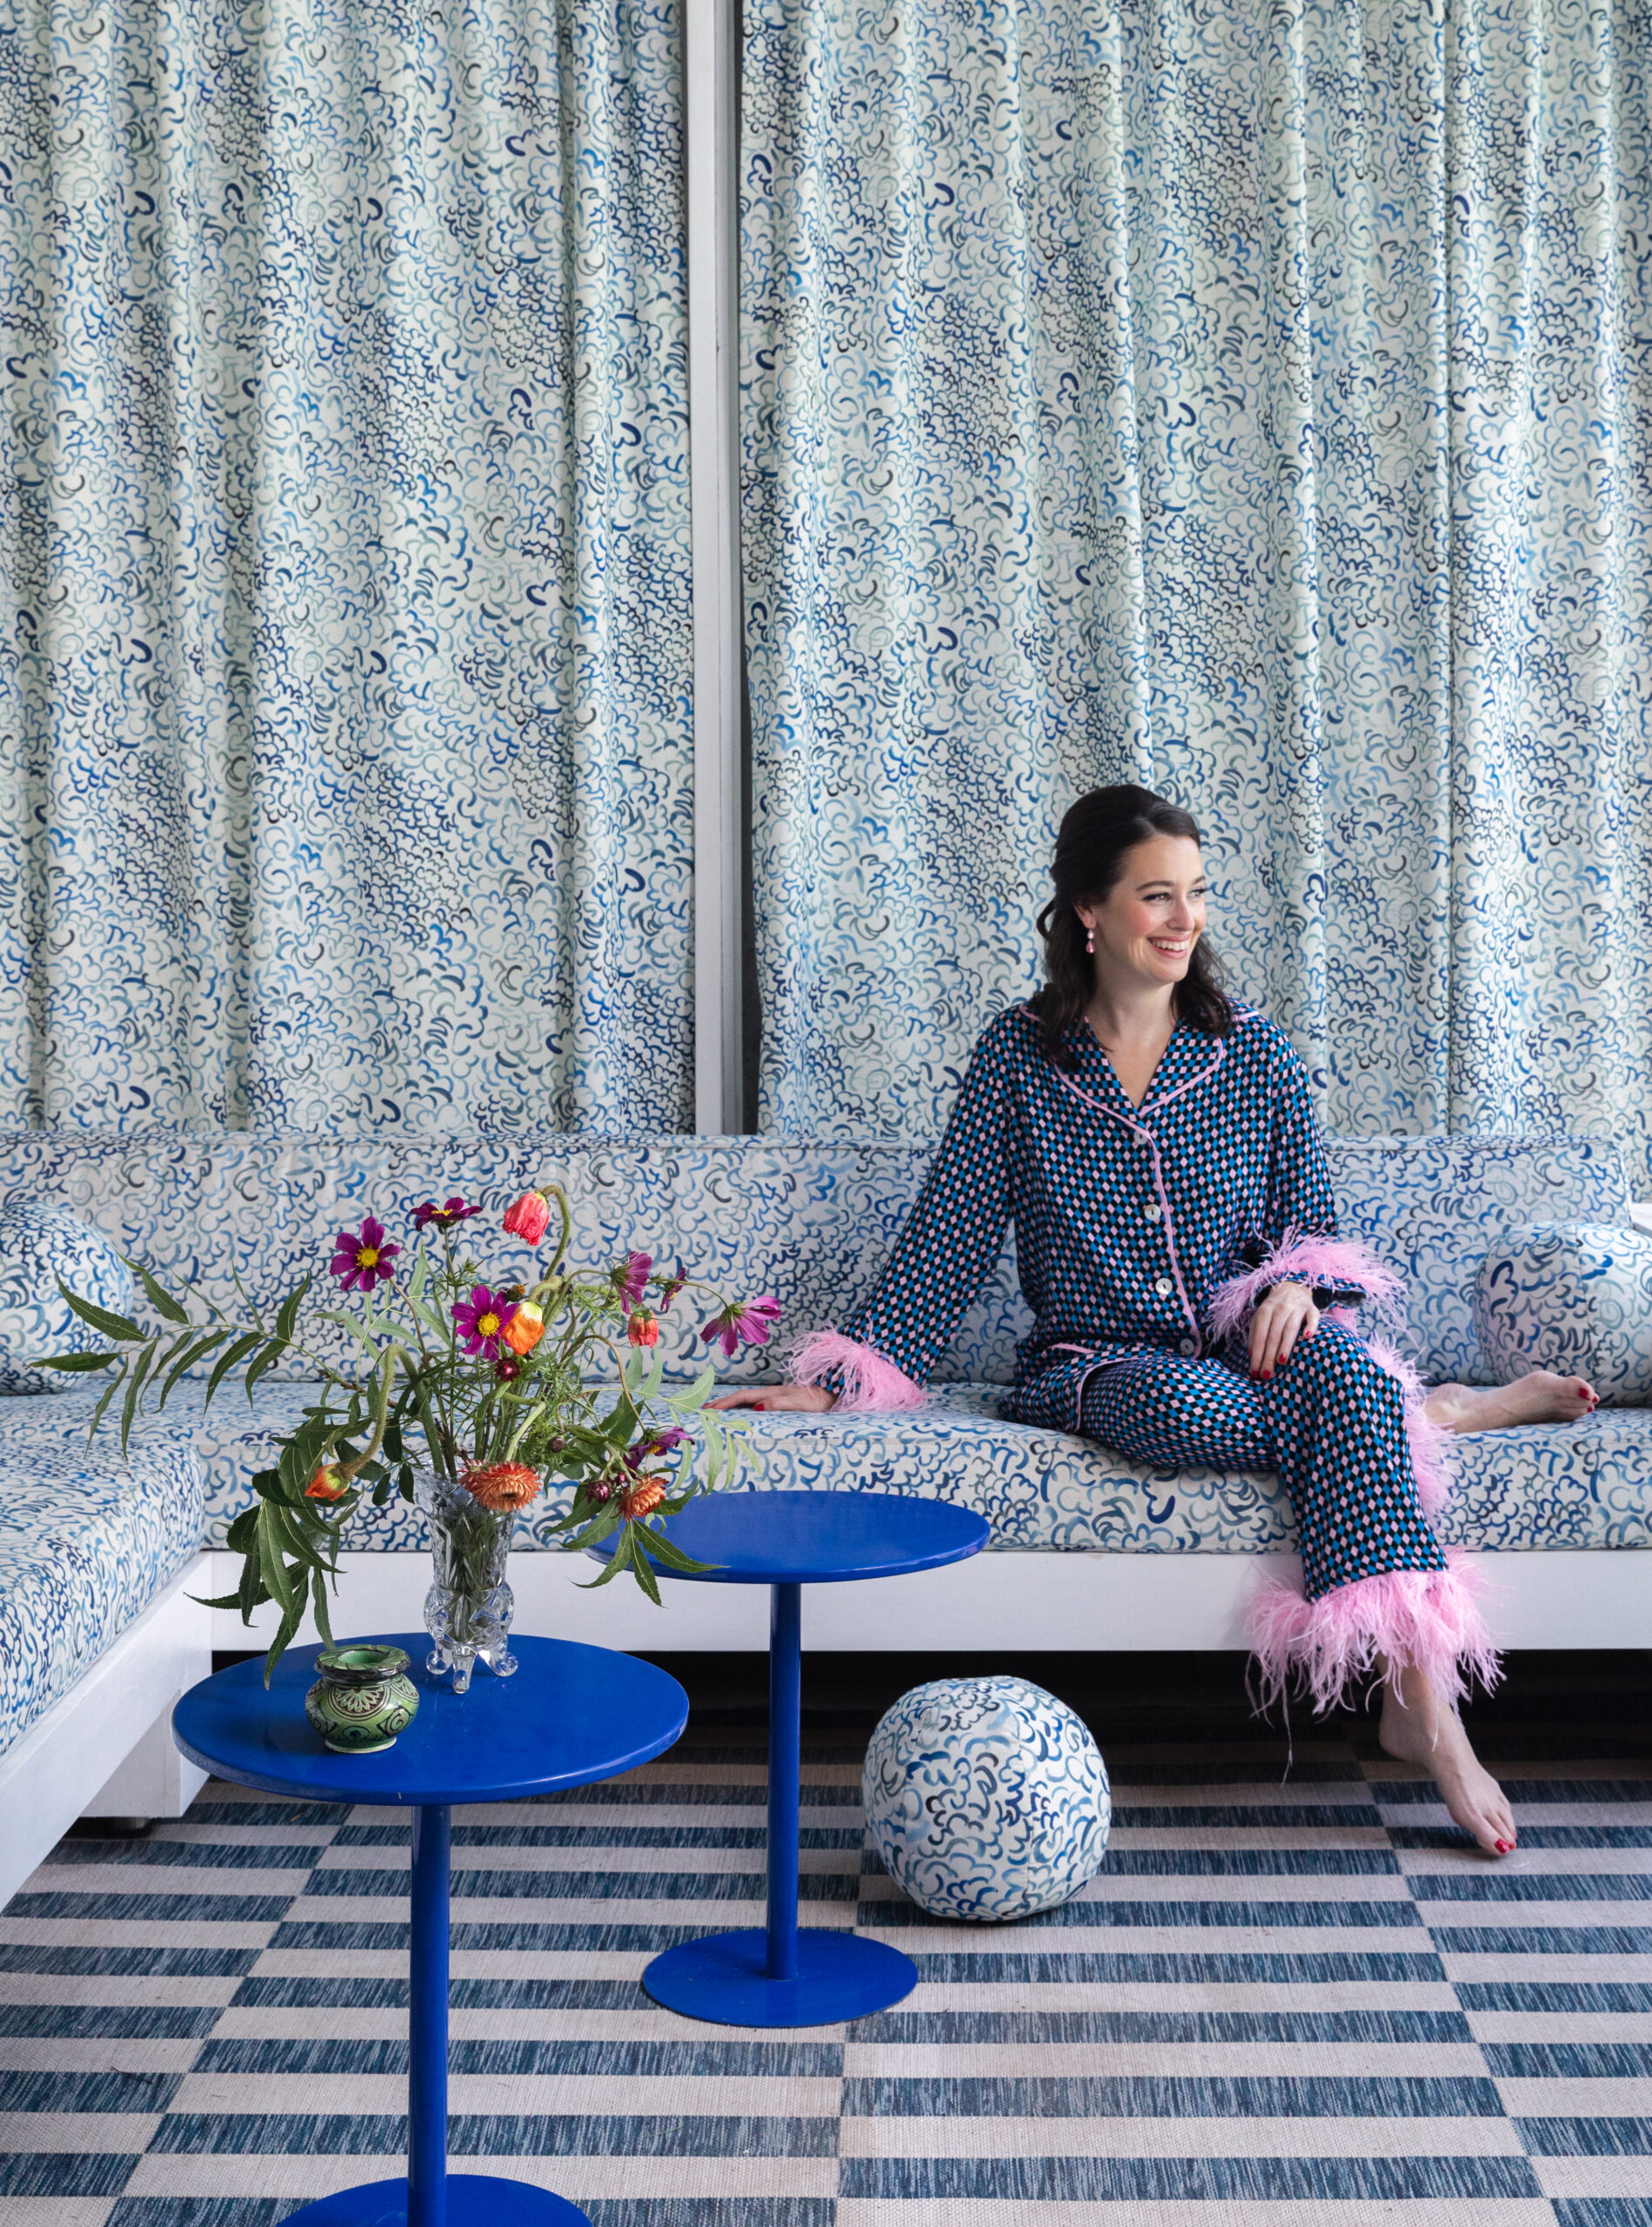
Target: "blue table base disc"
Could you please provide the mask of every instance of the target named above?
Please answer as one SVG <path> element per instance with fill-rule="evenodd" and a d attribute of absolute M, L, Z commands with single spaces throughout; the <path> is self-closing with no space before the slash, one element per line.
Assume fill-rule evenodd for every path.
<path fill-rule="evenodd" d="M 908 1956 L 892 1948 L 843 1930 L 809 1929 L 797 1934 L 799 1976 L 793 1980 L 770 1979 L 766 1971 L 769 1937 L 764 1929 L 743 1929 L 685 1942 L 656 1957 L 643 1973 L 643 1988 L 654 2001 L 684 2016 L 712 2022 L 756 2027 L 795 2027 L 834 2023 L 872 2015 L 903 1999 L 917 1985 L 918 1970 Z"/>
<path fill-rule="evenodd" d="M 447 2227 L 592 2227 L 587 2214 L 565 2199 L 529 2184 L 493 2176 L 450 2172 L 445 2182 Z M 322 2198 L 286 2217 L 282 2227 L 407 2227 L 409 2188 L 404 2177 L 361 2184 Z"/>

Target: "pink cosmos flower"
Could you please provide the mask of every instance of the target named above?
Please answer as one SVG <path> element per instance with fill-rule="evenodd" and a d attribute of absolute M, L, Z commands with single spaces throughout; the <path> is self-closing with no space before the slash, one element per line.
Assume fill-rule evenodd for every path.
<path fill-rule="evenodd" d="M 637 1307 L 644 1297 L 652 1265 L 652 1255 L 630 1251 L 624 1266 L 611 1271 L 612 1278 L 628 1311 Z"/>
<path fill-rule="evenodd" d="M 400 1251 L 399 1246 L 386 1243 L 385 1227 L 375 1217 L 365 1215 L 359 1233 L 339 1233 L 334 1239 L 335 1251 L 329 1272 L 340 1280 L 344 1291 L 358 1288 L 370 1294 L 378 1281 L 392 1280 L 394 1271 L 388 1264 Z"/>
<path fill-rule="evenodd" d="M 479 1214 L 483 1211 L 482 1207 L 468 1205 L 458 1196 L 447 1200 L 445 1207 L 438 1207 L 433 1202 L 426 1201 L 415 1209 L 413 1218 L 415 1227 L 422 1229 L 431 1224 L 445 1230 L 465 1219 Z"/>
<path fill-rule="evenodd" d="M 662 1286 L 656 1302 L 657 1311 L 662 1314 L 668 1311 L 672 1303 L 684 1287 L 688 1280 L 684 1264 L 679 1256 L 674 1274 Z"/>
<path fill-rule="evenodd" d="M 493 1361 L 498 1360 L 505 1334 L 515 1312 L 515 1303 L 492 1294 L 485 1285 L 474 1286 L 468 1301 L 455 1302 L 451 1309 L 458 1334 L 470 1353 Z"/>
<path fill-rule="evenodd" d="M 514 1200 L 504 1215 L 503 1225 L 505 1233 L 519 1236 L 531 1247 L 537 1247 L 544 1237 L 550 1218 L 550 1206 L 543 1193 L 531 1189 Z"/>
<path fill-rule="evenodd" d="M 706 1343 L 721 1341 L 725 1356 L 732 1358 L 740 1341 L 766 1344 L 782 1311 L 779 1300 L 772 1295 L 765 1295 L 749 1302 L 733 1302 L 721 1309 L 712 1321 L 702 1328 L 701 1337 Z"/>

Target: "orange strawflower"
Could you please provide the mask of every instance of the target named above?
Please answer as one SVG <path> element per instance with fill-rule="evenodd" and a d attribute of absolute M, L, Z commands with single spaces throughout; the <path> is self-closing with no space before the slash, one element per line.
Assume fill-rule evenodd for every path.
<path fill-rule="evenodd" d="M 306 1488 L 304 1496 L 322 1501 L 335 1501 L 344 1497 L 351 1488 L 335 1468 L 322 1465 L 318 1467 Z"/>
<path fill-rule="evenodd" d="M 465 1489 L 485 1508 L 494 1514 L 508 1513 L 525 1506 L 540 1490 L 540 1479 L 538 1471 L 518 1463 L 501 1462 L 466 1470 L 461 1481 Z"/>
<path fill-rule="evenodd" d="M 630 1343 L 636 1347 L 651 1348 L 658 1343 L 659 1333 L 657 1318 L 647 1309 L 638 1307 L 629 1315 L 627 1328 Z"/>
<path fill-rule="evenodd" d="M 504 1341 L 518 1356 L 529 1354 L 545 1334 L 545 1320 L 541 1308 L 530 1302 L 525 1302 L 517 1306 L 505 1323 L 503 1333 Z"/>
<path fill-rule="evenodd" d="M 655 1476 L 641 1477 L 620 1495 L 619 1501 L 619 1513 L 627 1520 L 634 1520 L 646 1515 L 664 1499 L 665 1493 L 665 1484 Z"/>

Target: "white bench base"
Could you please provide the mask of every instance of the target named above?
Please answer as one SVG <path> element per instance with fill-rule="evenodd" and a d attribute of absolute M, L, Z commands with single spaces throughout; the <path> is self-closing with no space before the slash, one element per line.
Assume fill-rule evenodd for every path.
<path fill-rule="evenodd" d="M 1008 1551 L 905 1577 L 806 1588 L 805 1644 L 819 1652 L 1208 1651 L 1243 1647 L 1243 1608 L 1261 1575 L 1295 1575 L 1294 1556 L 1067 1555 Z M 274 1609 L 258 1611 L 249 1631 L 232 1610 L 207 1610 L 186 1596 L 232 1592 L 239 1558 L 221 1550 L 202 1555 L 0 1760 L 0 1904 L 15 1894 L 77 1816 L 181 1816 L 206 1777 L 172 1746 L 169 1715 L 177 1695 L 210 1673 L 211 1651 L 265 1645 L 277 1627 Z M 595 1568 L 581 1555 L 519 1554 L 511 1563 L 518 1628 L 629 1651 L 760 1652 L 768 1645 L 768 1595 L 765 1587 L 665 1582 L 659 1610 L 624 1576 L 599 1591 L 581 1591 Z M 1473 1555 L 1489 1582 L 1489 1618 L 1501 1645 L 1532 1649 L 1643 1649 L 1652 1643 L 1652 1556 L 1629 1550 Z M 418 1628 L 431 1570 L 427 1555 L 344 1554 L 334 1623 L 340 1637 Z"/>
<path fill-rule="evenodd" d="M 14 1895 L 78 1816 L 181 1816 L 207 1776 L 179 1756 L 170 1739 L 171 1709 L 180 1694 L 211 1672 L 213 1613 L 186 1596 L 210 1593 L 214 1556 L 202 1554 L 175 1577 L 138 1619 L 117 1637 L 77 1682 L 0 1756 L 0 1905 Z"/>
<path fill-rule="evenodd" d="M 804 1644 L 817 1651 L 1207 1651 L 1242 1647 L 1244 1605 L 1264 1573 L 1297 1577 L 1294 1555 L 1127 1555 L 1003 1551 L 911 1576 L 806 1588 Z M 596 1568 L 582 1556 L 532 1552 L 512 1557 L 517 1628 L 636 1652 L 766 1650 L 768 1642 L 768 1595 L 764 1587 L 665 1582 L 658 1610 L 624 1575 L 597 1593 L 579 1591 Z M 1652 1646 L 1652 1555 L 1627 1550 L 1480 1555 L 1468 1558 L 1488 1577 L 1489 1620 L 1501 1645 L 1530 1649 L 1626 1649 Z M 339 1637 L 418 1628 L 431 1570 L 427 1555 L 344 1553 L 332 1622 Z M 212 1611 L 214 1647 L 244 1649 L 268 1642 L 278 1619 L 266 1608 L 248 1631 L 234 1611 Z M 239 1558 L 221 1551 L 214 1555 L 213 1594 L 234 1590 Z"/>

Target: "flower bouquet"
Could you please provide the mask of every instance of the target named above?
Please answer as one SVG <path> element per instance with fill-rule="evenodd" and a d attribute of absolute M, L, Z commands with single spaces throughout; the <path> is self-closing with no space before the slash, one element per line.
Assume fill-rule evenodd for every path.
<path fill-rule="evenodd" d="M 709 1364 L 684 1388 L 665 1388 L 659 1323 L 684 1291 L 708 1289 L 681 1267 L 666 1276 L 639 1251 L 604 1270 L 579 1271 L 565 1265 L 572 1223 L 562 1187 L 549 1182 L 517 1198 L 503 1216 L 504 1232 L 537 1252 L 555 1215 L 560 1230 L 551 1261 L 512 1281 L 485 1273 L 458 1241 L 464 1226 L 484 1210 L 458 1197 L 417 1207 L 411 1256 L 371 1214 L 335 1238 L 329 1271 L 357 1311 L 317 1310 L 353 1342 L 353 1366 L 341 1369 L 304 1345 L 298 1317 L 313 1279 L 308 1276 L 269 1314 L 252 1306 L 237 1274 L 239 1320 L 207 1301 L 200 1320 L 138 1262 L 128 1262 L 164 1327 L 153 1331 L 58 1287 L 75 1314 L 115 1343 L 112 1352 L 58 1355 L 39 1365 L 76 1373 L 115 1368 L 91 1421 L 94 1434 L 123 1385 L 122 1450 L 147 1399 L 160 1408 L 184 1375 L 215 1354 L 203 1407 L 237 1370 L 248 1392 L 290 1353 L 304 1359 L 320 1389 L 298 1427 L 276 1438 L 277 1462 L 253 1477 L 256 1501 L 231 1524 L 228 1544 L 243 1557 L 237 1591 L 206 1605 L 239 1608 L 244 1622 L 265 1602 L 278 1605 L 281 1622 L 266 1658 L 265 1682 L 309 1608 L 331 1646 L 327 1597 L 345 1526 L 365 1499 L 383 1507 L 393 1489 L 430 1518 L 436 1576 L 425 1606 L 432 1671 L 448 1668 L 463 1692 L 478 1656 L 500 1675 L 512 1672 L 505 1555 L 517 1516 L 552 1476 L 574 1484 L 571 1508 L 552 1528 L 578 1549 L 624 1532 L 596 1587 L 626 1569 L 657 1603 L 656 1571 L 702 1569 L 671 1543 L 659 1521 L 727 1479 L 739 1458 L 739 1418 L 704 1408 L 715 1380 Z M 774 1298 L 728 1301 L 720 1295 L 700 1337 L 732 1355 L 741 1341 L 766 1342 L 780 1311 Z"/>

